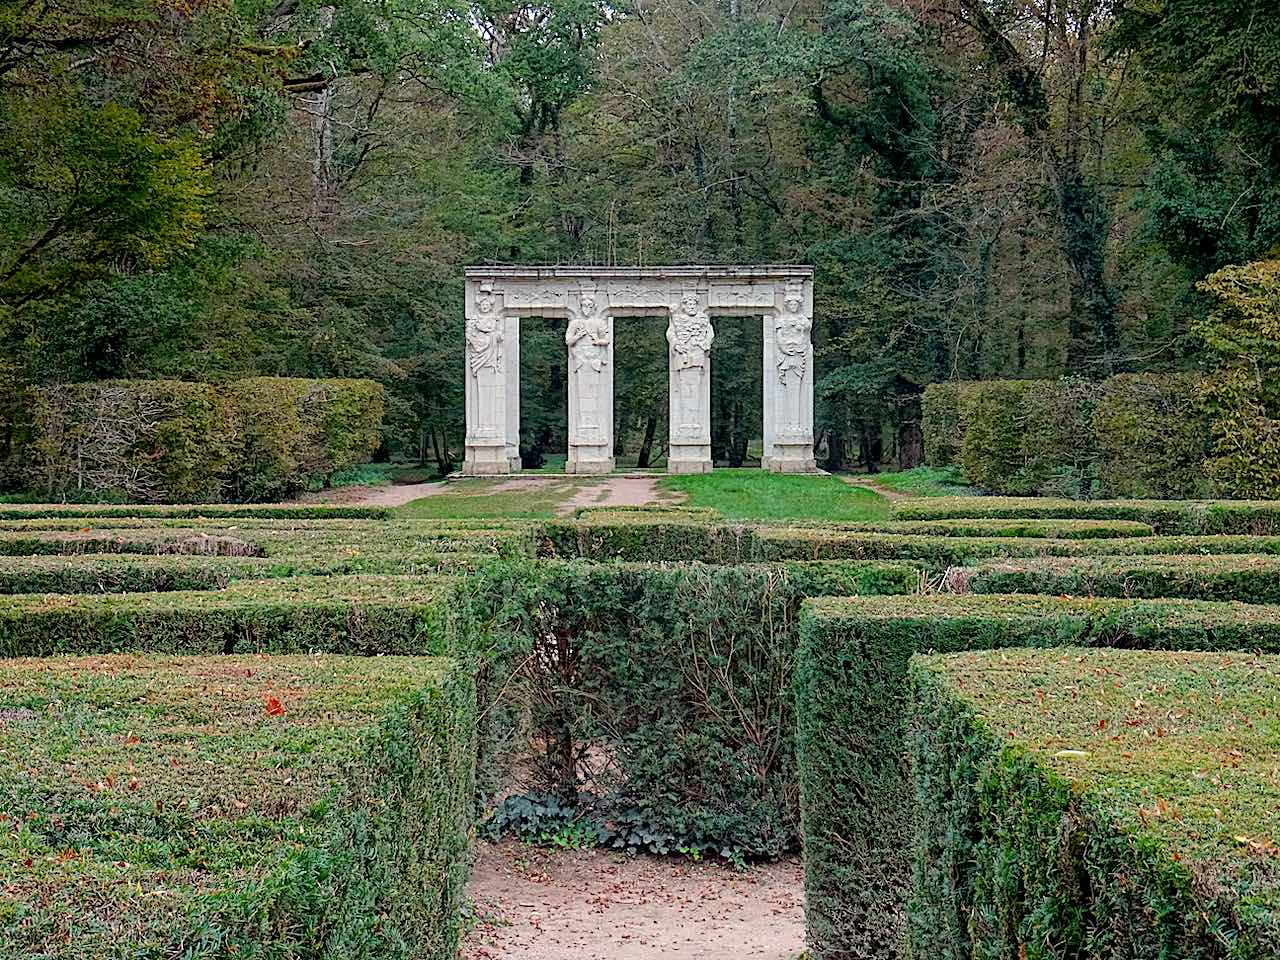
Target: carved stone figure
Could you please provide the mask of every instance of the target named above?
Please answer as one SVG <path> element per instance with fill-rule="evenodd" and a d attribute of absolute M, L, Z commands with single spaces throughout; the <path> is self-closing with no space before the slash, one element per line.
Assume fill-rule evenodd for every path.
<path fill-rule="evenodd" d="M 466 321 L 467 359 L 470 374 L 473 379 L 477 406 L 477 436 L 493 436 L 498 434 L 498 417 L 501 406 L 498 392 L 506 389 L 503 374 L 503 318 L 495 311 L 496 301 L 491 292 L 483 291 L 477 298 L 477 316 Z"/>
<path fill-rule="evenodd" d="M 677 410 L 679 414 L 677 433 L 699 436 L 707 429 L 703 421 L 708 411 L 703 411 L 702 393 L 703 379 L 709 372 L 708 367 L 709 352 L 714 338 L 714 331 L 708 313 L 702 309 L 697 294 L 686 293 L 678 305 L 673 306 L 666 336 L 672 351 L 672 369 L 678 394 Z"/>
<path fill-rule="evenodd" d="M 804 392 L 812 319 L 803 313 L 803 300 L 789 291 L 784 304 L 785 310 L 777 316 L 774 324 L 777 375 L 785 394 L 783 430 L 790 432 L 799 432 L 803 430 Z"/>
<path fill-rule="evenodd" d="M 597 308 L 594 294 L 584 293 L 579 297 L 579 309 L 572 314 L 566 333 L 566 340 L 570 357 L 570 375 L 575 378 L 577 409 L 576 425 L 583 434 L 592 435 L 602 429 L 602 402 L 606 376 L 605 368 L 609 362 L 610 333 L 606 308 Z"/>

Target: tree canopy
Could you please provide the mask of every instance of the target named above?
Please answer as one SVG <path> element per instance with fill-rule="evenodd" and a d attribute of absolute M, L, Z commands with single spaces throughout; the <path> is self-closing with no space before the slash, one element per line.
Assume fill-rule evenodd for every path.
<path fill-rule="evenodd" d="M 1194 367 L 1219 348 L 1204 342 L 1216 291 L 1196 285 L 1221 269 L 1274 257 L 1280 244 L 1280 18 L 1265 0 L 602 0 L 198 0 L 14 3 L 0 9 L 0 368 L 19 385 L 135 376 L 217 381 L 252 375 L 370 376 L 387 386 L 389 452 L 448 465 L 461 453 L 461 266 L 474 262 L 668 263 L 790 261 L 816 265 L 817 424 L 829 463 L 910 461 L 919 449 L 919 395 L 928 382 L 953 378 L 1085 376 Z M 617 372 L 619 443 L 661 456 L 666 402 L 662 332 L 637 320 Z M 717 450 L 732 460 L 758 427 L 758 335 L 746 328 L 718 340 Z M 563 336 L 532 326 L 524 345 L 524 437 L 535 457 L 563 446 Z"/>

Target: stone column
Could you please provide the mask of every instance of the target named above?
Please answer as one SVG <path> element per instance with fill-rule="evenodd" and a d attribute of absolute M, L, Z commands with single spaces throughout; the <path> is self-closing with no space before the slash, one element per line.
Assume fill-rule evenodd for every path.
<path fill-rule="evenodd" d="M 463 471 L 465 475 L 489 475 L 510 473 L 512 466 L 508 454 L 508 378 L 511 374 L 506 339 L 508 325 L 490 283 L 484 280 L 474 288 L 468 283 L 465 329 L 465 386 L 466 432 Z M 518 381 L 518 368 L 513 377 Z"/>
<path fill-rule="evenodd" d="M 667 472 L 681 474 L 710 472 L 712 468 L 710 441 L 710 416 L 711 346 L 715 334 L 710 318 L 696 291 L 686 289 L 679 303 L 672 305 L 667 335 L 669 346 L 669 414 L 670 434 Z"/>
<path fill-rule="evenodd" d="M 614 378 L 613 319 L 595 288 L 585 286 L 579 293 L 577 309 L 570 308 L 570 319 L 566 334 L 569 388 L 568 405 L 568 453 L 565 471 L 570 474 L 607 474 L 615 468 L 613 449 L 613 394 Z"/>
<path fill-rule="evenodd" d="M 519 472 L 522 468 L 520 449 L 520 318 L 516 316 L 508 316 L 506 320 L 504 346 L 506 353 L 505 358 L 506 374 L 506 454 L 511 472 Z"/>
<path fill-rule="evenodd" d="M 814 472 L 816 468 L 813 446 L 813 353 L 811 340 L 812 320 L 812 293 L 807 284 L 795 280 L 786 285 L 779 309 L 763 317 L 763 373 L 764 453 L 762 466 L 771 472 L 790 473 Z"/>

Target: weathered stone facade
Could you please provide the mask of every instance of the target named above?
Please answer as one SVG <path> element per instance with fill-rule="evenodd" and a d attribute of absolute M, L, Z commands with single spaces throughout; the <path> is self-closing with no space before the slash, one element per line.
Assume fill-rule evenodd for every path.
<path fill-rule="evenodd" d="M 670 423 L 669 471 L 677 474 L 710 471 L 710 388 L 715 316 L 760 316 L 763 320 L 763 467 L 778 472 L 814 471 L 813 434 L 812 267 L 792 265 L 653 267 L 497 266 L 466 269 L 466 449 L 464 472 L 474 476 L 519 471 L 519 336 L 521 316 L 565 318 L 569 384 L 568 473 L 606 473 L 614 469 L 613 438 L 614 325 L 618 318 L 668 316 Z"/>

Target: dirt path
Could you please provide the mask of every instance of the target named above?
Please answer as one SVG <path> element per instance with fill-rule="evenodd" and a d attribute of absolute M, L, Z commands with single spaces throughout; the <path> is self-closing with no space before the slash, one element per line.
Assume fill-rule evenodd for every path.
<path fill-rule="evenodd" d="M 659 503 L 674 503 L 683 500 L 682 496 L 660 490 L 657 477 L 643 476 L 609 476 L 587 484 L 580 489 L 556 511 L 561 515 L 570 515 L 576 508 L 588 506 L 642 506 Z"/>
<path fill-rule="evenodd" d="M 459 951 L 461 960 L 741 960 L 793 960 L 804 950 L 802 864 L 796 859 L 740 871 L 722 865 L 610 853 L 598 850 L 552 851 L 507 841 L 496 844 L 480 843 L 470 891 L 479 920 Z"/>
<path fill-rule="evenodd" d="M 879 483 L 873 477 L 858 475 L 840 475 L 842 480 L 848 485 L 867 489 L 880 495 L 891 502 L 907 499 L 911 499 L 911 495 L 890 488 Z"/>

